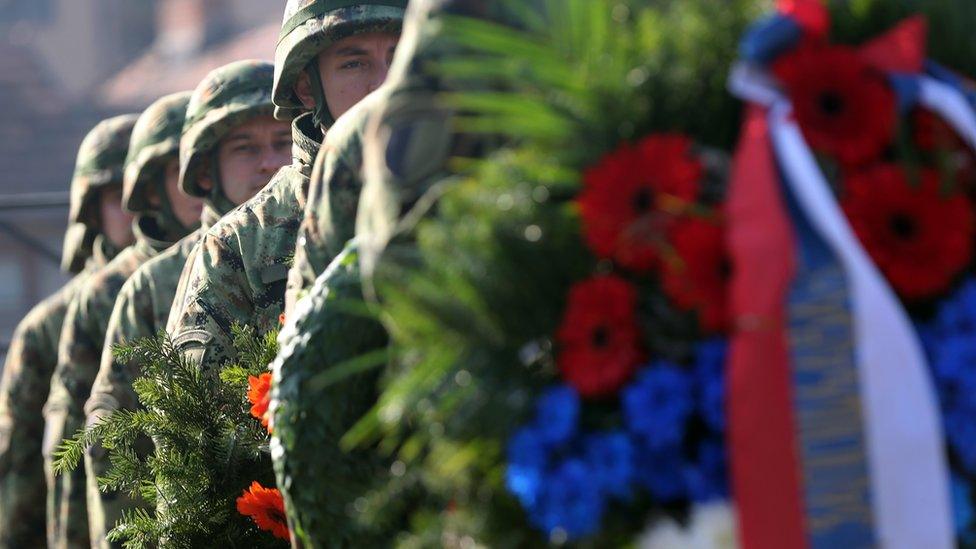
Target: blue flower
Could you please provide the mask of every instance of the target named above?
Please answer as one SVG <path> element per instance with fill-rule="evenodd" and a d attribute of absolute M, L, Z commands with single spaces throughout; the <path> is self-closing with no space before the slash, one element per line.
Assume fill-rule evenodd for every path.
<path fill-rule="evenodd" d="M 970 278 L 951 296 L 942 302 L 933 323 L 933 328 L 939 333 L 944 335 L 976 332 L 976 279 Z"/>
<path fill-rule="evenodd" d="M 687 480 L 685 472 L 686 460 L 679 447 L 654 448 L 642 444 L 637 447 L 637 458 L 635 464 L 635 475 L 639 484 L 646 488 L 652 496 L 659 502 L 666 503 L 677 501 L 686 497 L 688 490 Z"/>
<path fill-rule="evenodd" d="M 729 493 L 727 468 L 728 464 L 725 444 L 722 439 L 715 437 L 710 437 L 703 440 L 698 447 L 698 461 L 686 467 L 686 475 L 690 500 L 698 502 L 706 502 L 717 499 L 726 499 Z"/>
<path fill-rule="evenodd" d="M 692 386 L 690 377 L 683 369 L 669 362 L 657 362 L 641 371 L 634 382 L 623 390 L 622 401 L 626 427 L 633 433 L 641 437 L 643 443 L 653 449 L 662 449 L 680 445 L 685 433 L 687 420 L 693 409 Z"/>
<path fill-rule="evenodd" d="M 630 439 L 625 433 L 618 431 L 614 432 L 588 435 L 583 442 L 583 451 L 586 464 L 594 475 L 594 480 L 605 494 L 623 497 L 629 494 L 634 470 L 634 449 Z"/>
<path fill-rule="evenodd" d="M 973 420 L 976 415 L 976 333 L 949 333 L 940 337 L 935 337 L 930 344 L 930 361 L 939 397 L 946 437 L 950 446 L 963 469 L 970 474 L 976 473 L 976 424 Z"/>
<path fill-rule="evenodd" d="M 565 531 L 569 540 L 577 539 L 596 532 L 600 525 L 604 511 L 605 503 L 597 483 L 593 482 L 593 472 L 580 459 L 568 459 L 560 464 L 546 477 L 535 505 L 527 506 L 531 522 L 538 528 L 551 535 L 554 530 L 561 529 Z"/>
<path fill-rule="evenodd" d="M 952 475 L 951 484 L 955 526 L 957 534 L 961 537 L 967 535 L 971 524 L 974 518 L 974 513 L 972 505 L 971 485 L 964 479 L 956 475 Z"/>
<path fill-rule="evenodd" d="M 580 400 L 577 391 L 568 385 L 560 385 L 548 389 L 540 396 L 537 402 L 537 413 L 534 423 L 536 431 L 546 445 L 555 446 L 568 442 L 577 432 L 578 422 L 580 411 Z"/>
<path fill-rule="evenodd" d="M 713 339 L 701 343 L 696 349 L 696 356 L 694 373 L 699 390 L 698 402 L 700 414 L 708 427 L 717 432 L 724 432 L 727 423 L 725 407 L 726 397 L 726 361 L 728 344 L 722 339 Z"/>
<path fill-rule="evenodd" d="M 976 474 L 976 424 L 973 420 L 976 410 L 968 409 L 954 409 L 946 412 L 944 416 L 944 422 L 947 438 L 964 471 L 970 474 Z"/>
<path fill-rule="evenodd" d="M 549 455 L 537 432 L 530 428 L 521 428 L 508 440 L 507 452 L 506 485 L 509 491 L 513 493 L 525 507 L 529 507 L 535 503 L 544 480 L 544 474 L 549 462 Z"/>
<path fill-rule="evenodd" d="M 961 390 L 963 385 L 972 385 L 976 377 L 976 333 L 969 334 L 955 334 L 940 338 L 933 348 L 930 357 L 931 364 L 943 409 L 950 410 L 960 405 L 960 399 L 971 399 L 975 396 L 969 392 Z"/>

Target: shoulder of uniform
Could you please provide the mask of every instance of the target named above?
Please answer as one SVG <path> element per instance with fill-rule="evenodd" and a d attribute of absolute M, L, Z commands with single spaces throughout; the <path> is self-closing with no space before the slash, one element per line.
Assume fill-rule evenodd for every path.
<path fill-rule="evenodd" d="M 123 251 L 104 267 L 94 272 L 85 282 L 75 299 L 80 301 L 82 307 L 90 307 L 97 303 L 114 303 L 114 297 L 132 273 L 132 263 L 137 253 L 130 247 Z"/>
<path fill-rule="evenodd" d="M 78 287 L 70 283 L 32 307 L 18 324 L 16 331 L 24 333 L 47 328 L 50 323 L 55 322 L 65 313 L 71 300 L 77 293 Z"/>
<path fill-rule="evenodd" d="M 101 291 L 99 289 L 123 276 L 122 273 L 131 271 L 130 265 L 136 257 L 137 253 L 132 245 L 122 251 L 108 263 L 104 266 L 94 271 L 89 277 L 84 285 L 86 294 L 94 291 Z"/>
<path fill-rule="evenodd" d="M 301 174 L 289 166 L 281 169 L 266 187 L 250 200 L 226 215 L 209 229 L 202 237 L 205 246 L 217 241 L 222 245 L 233 248 L 240 248 L 240 240 L 260 235 L 266 228 L 280 224 L 282 220 L 300 216 L 302 212 L 297 200 L 295 186 L 301 184 L 296 178 Z"/>
<path fill-rule="evenodd" d="M 139 267 L 129 280 L 135 279 L 140 283 L 144 283 L 164 276 L 166 277 L 173 276 L 174 271 L 178 273 L 182 268 L 186 261 L 190 251 L 195 243 L 199 242 L 199 238 L 194 238 L 191 242 L 181 241 L 175 245 L 168 248 Z"/>
<path fill-rule="evenodd" d="M 126 279 L 121 288 L 119 294 L 120 296 L 128 294 L 132 294 L 141 291 L 152 277 L 152 259 L 138 268 Z M 153 257 L 153 260 L 158 259 Z"/>
<path fill-rule="evenodd" d="M 280 169 L 269 183 L 253 197 L 222 217 L 202 235 L 201 240 L 206 241 L 218 240 L 225 241 L 232 239 L 242 226 L 247 226 L 260 221 L 260 213 L 276 200 L 275 189 L 285 177 Z"/>

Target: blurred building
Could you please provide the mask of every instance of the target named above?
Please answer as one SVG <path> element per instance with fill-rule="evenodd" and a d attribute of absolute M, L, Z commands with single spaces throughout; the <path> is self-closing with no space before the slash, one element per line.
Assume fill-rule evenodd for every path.
<path fill-rule="evenodd" d="M 263 0 L 254 1 L 228 0 L 171 0 L 160 5 L 156 27 L 156 39 L 152 47 L 133 60 L 99 88 L 99 96 L 103 104 L 118 108 L 144 104 L 163 94 L 192 89 L 212 69 L 233 60 L 251 58 L 272 60 L 280 26 L 280 8 Z M 250 26 L 246 32 L 232 32 L 227 26 L 233 22 L 246 19 Z M 275 10 L 262 21 L 253 19 L 255 13 L 269 14 L 268 5 L 274 6 Z M 247 4 L 255 5 L 248 9 Z"/>
<path fill-rule="evenodd" d="M 211 69 L 241 58 L 272 58 L 284 2 L 251 0 L 0 0 L 0 223 L 0 355 L 4 354 L 14 327 L 35 303 L 58 288 L 67 279 L 57 270 L 67 213 L 68 187 L 78 144 L 91 127 L 106 116 L 138 111 L 162 94 L 192 88 Z"/>

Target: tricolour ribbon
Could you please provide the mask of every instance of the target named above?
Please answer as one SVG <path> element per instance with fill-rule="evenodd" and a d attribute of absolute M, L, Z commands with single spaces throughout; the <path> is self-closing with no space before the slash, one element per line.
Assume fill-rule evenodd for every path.
<path fill-rule="evenodd" d="M 891 548 L 945 548 L 953 546 L 947 463 L 936 395 L 926 361 L 907 313 L 853 232 L 792 115 L 792 106 L 761 66 L 798 41 L 801 25 L 783 23 L 760 25 L 742 48 L 748 62 L 734 68 L 730 84 L 731 91 L 751 103 L 730 188 L 730 243 L 735 269 L 747 269 L 733 278 L 733 312 L 738 316 L 730 367 L 730 440 L 733 480 L 743 545 L 746 549 L 776 547 L 881 546 Z M 865 60 L 899 80 L 910 79 L 915 96 L 902 105 L 920 104 L 943 117 L 976 150 L 976 115 L 966 94 L 944 73 L 923 74 L 923 22 L 913 18 L 863 48 Z M 753 348 L 760 339 L 748 332 L 750 314 L 757 306 L 737 300 L 749 292 L 762 305 L 769 331 L 791 342 L 785 350 L 778 338 L 766 338 L 766 354 Z M 748 463 L 773 446 L 782 450 L 781 463 L 798 470 L 792 479 L 780 466 L 771 468 L 767 483 L 757 479 L 767 462 Z M 768 195 L 764 203 L 770 210 L 747 210 L 735 205 L 762 188 Z M 742 234 L 765 237 L 767 252 L 775 249 L 786 256 L 754 254 L 762 245 L 743 246 Z M 793 235 L 792 247 L 783 246 L 784 236 L 744 231 L 765 225 Z M 762 286 L 763 278 L 749 273 L 753 260 L 777 273 Z M 837 352 L 817 354 L 810 342 L 811 333 Z M 766 435 L 774 440 L 759 442 L 748 433 L 773 425 Z M 771 173 L 768 159 L 752 151 L 762 151 L 769 148 L 778 172 Z M 828 380 L 829 393 L 819 393 L 811 382 Z M 792 385 L 781 387 L 784 372 L 789 373 Z M 787 429 L 780 424 L 780 415 L 791 418 Z M 765 419 L 754 410 L 761 405 L 767 408 Z M 761 371 L 774 381 L 757 382 Z M 792 269 L 784 287 L 784 265 Z M 777 515 L 772 500 L 782 505 Z"/>
<path fill-rule="evenodd" d="M 729 223 L 729 249 L 732 262 L 731 305 L 735 318 L 729 361 L 729 437 L 733 492 L 736 501 L 743 547 L 760 549 L 802 548 L 806 545 L 796 440 L 784 305 L 794 268 L 794 241 L 779 186 L 765 109 L 754 105 L 749 107 L 735 158 L 727 203 Z"/>

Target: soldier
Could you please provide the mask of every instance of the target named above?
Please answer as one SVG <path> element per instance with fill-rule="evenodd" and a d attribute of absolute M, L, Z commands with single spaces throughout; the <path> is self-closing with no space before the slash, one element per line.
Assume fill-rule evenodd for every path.
<path fill-rule="evenodd" d="M 204 199 L 200 228 L 138 269 L 122 287 L 109 322 L 99 372 L 85 409 L 89 426 L 114 409 L 136 409 L 138 403 L 132 384 L 139 371 L 139 364 L 119 362 L 111 351 L 114 345 L 154 336 L 164 330 L 184 265 L 192 247 L 215 221 L 265 187 L 273 175 L 291 160 L 291 135 L 289 123 L 274 119 L 271 97 L 274 69 L 271 63 L 250 60 L 236 62 L 214 70 L 199 84 L 190 100 L 180 144 L 180 189 L 186 194 Z M 88 451 L 85 460 L 88 501 L 89 527 L 93 547 L 110 547 L 104 535 L 121 516 L 121 510 L 133 504 L 123 494 L 98 492 L 97 479 L 108 469 L 107 456 L 99 447 Z"/>
<path fill-rule="evenodd" d="M 363 184 L 364 142 L 377 149 L 374 170 L 381 182 L 367 200 L 413 202 L 421 192 L 418 182 L 443 177 L 447 159 L 453 156 L 477 156 L 478 142 L 472 136 L 453 135 L 450 120 L 451 110 L 437 101 L 438 94 L 455 89 L 434 72 L 432 61 L 454 47 L 438 36 L 437 25 L 431 25 L 429 20 L 447 13 L 502 20 L 501 7 L 479 0 L 418 1 L 411 6 L 410 28 L 398 47 L 398 60 L 391 70 L 390 82 L 380 93 L 383 98 L 373 98 L 360 104 L 330 131 L 317 162 L 310 185 L 305 217 L 300 228 L 293 266 L 289 275 L 289 298 L 285 311 L 290 315 L 295 299 L 305 293 L 356 232 L 357 215 Z M 391 204 L 363 206 L 371 212 L 362 223 L 392 223 L 399 215 L 399 204 L 394 212 L 386 212 Z M 369 227 L 370 239 L 383 237 L 391 227 Z"/>
<path fill-rule="evenodd" d="M 381 90 L 368 97 L 348 111 L 328 132 L 321 152 L 318 156 L 311 177 L 305 214 L 299 229 L 293 264 L 289 272 L 285 309 L 286 316 L 290 316 L 297 301 L 310 289 L 316 278 L 341 251 L 354 232 L 356 215 L 362 183 L 362 138 L 370 116 L 385 99 L 385 94 Z"/>
<path fill-rule="evenodd" d="M 311 177 L 308 208 L 296 249 L 295 265 L 290 276 L 310 291 L 308 299 L 296 306 L 279 338 L 281 352 L 273 364 L 274 376 L 272 403 L 274 434 L 272 445 L 277 482 L 285 500 L 290 526 L 299 543 L 305 546 L 388 543 L 391 533 L 350 517 L 348 508 L 373 485 L 383 482 L 390 465 L 375 452 L 359 449 L 348 452 L 339 447 L 338 439 L 375 404 L 377 370 L 367 370 L 324 388 L 315 385 L 316 374 L 336 365 L 366 355 L 386 344 L 385 330 L 379 323 L 335 304 L 362 300 L 359 241 L 384 243 L 392 236 L 403 211 L 408 209 L 433 182 L 450 175 L 447 159 L 460 156 L 477 157 L 490 149 L 491 141 L 478 136 L 456 133 L 450 108 L 439 101 L 440 93 L 482 87 L 485 82 L 446 80 L 437 71 L 436 59 L 461 52 L 443 33 L 445 15 L 464 15 L 510 24 L 510 14 L 501 13 L 499 4 L 480 0 L 413 0 L 388 83 L 379 92 L 364 100 L 337 122 L 327 136 Z M 367 155 L 367 183 L 363 188 L 364 147 Z"/>
<path fill-rule="evenodd" d="M 45 410 L 44 456 L 49 478 L 55 482 L 49 488 L 52 501 L 47 519 L 55 528 L 49 544 L 53 547 L 89 547 L 89 537 L 84 491 L 84 470 L 80 468 L 55 480 L 52 468 L 53 453 L 65 436 L 71 436 L 82 426 L 84 419 L 83 406 L 89 395 L 99 364 L 109 318 L 119 289 L 137 267 L 194 229 L 199 220 L 202 204 L 178 193 L 178 143 L 190 93 L 180 93 L 164 97 L 152 104 L 139 118 L 133 130 L 125 165 L 123 200 L 124 208 L 137 215 L 133 227 L 136 237 L 135 243 L 121 252 L 107 265 L 93 274 L 71 302 L 66 313 L 59 346 L 58 361 Z"/>
<path fill-rule="evenodd" d="M 34 307 L 20 323 L 13 336 L 0 383 L 0 547 L 42 547 L 45 543 L 44 507 L 38 504 L 41 494 L 46 493 L 43 467 L 40 458 L 44 426 L 42 408 L 50 388 L 50 381 L 57 362 L 57 352 L 62 323 L 68 304 L 92 272 L 100 268 L 132 240 L 131 217 L 120 208 L 123 165 L 136 115 L 124 115 L 100 122 L 84 139 L 79 150 L 73 178 L 68 230 L 65 239 L 62 267 L 65 271 L 78 273 L 68 284 Z"/>
<path fill-rule="evenodd" d="M 216 366 L 234 356 L 231 328 L 235 322 L 255 327 L 259 332 L 274 328 L 284 305 L 285 286 L 299 225 L 304 210 L 308 178 L 324 132 L 336 118 L 382 83 L 387 73 L 402 22 L 405 0 L 384 0 L 336 3 L 325 0 L 289 0 L 276 53 L 274 96 L 279 120 L 296 111 L 306 111 L 293 121 L 294 163 L 282 169 L 262 192 L 213 226 L 191 253 L 167 327 L 175 346 L 206 367 Z"/>
<path fill-rule="evenodd" d="M 372 119 L 364 139 L 363 168 L 365 183 L 356 220 L 356 232 L 365 276 L 369 275 L 379 253 L 394 234 L 400 218 L 435 183 L 453 174 L 448 160 L 454 158 L 482 158 L 500 145 L 499 140 L 490 136 L 461 132 L 453 122 L 454 112 L 438 98 L 448 92 L 491 89 L 496 84 L 473 77 L 449 79 L 436 72 L 436 60 L 463 53 L 433 22 L 449 14 L 482 19 L 518 29 L 526 13 L 541 6 L 541 0 L 526 0 L 520 14 L 511 5 L 481 0 L 422 0 L 416 4 L 417 22 L 405 44 L 412 62 L 400 64 L 388 87 L 388 99 Z"/>

